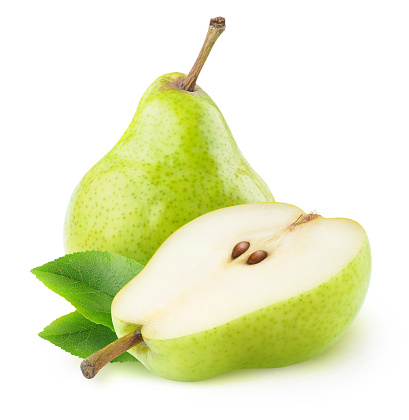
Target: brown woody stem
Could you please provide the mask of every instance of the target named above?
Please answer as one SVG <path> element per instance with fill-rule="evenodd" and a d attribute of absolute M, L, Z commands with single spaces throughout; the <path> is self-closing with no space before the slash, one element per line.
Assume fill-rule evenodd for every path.
<path fill-rule="evenodd" d="M 207 35 L 201 50 L 192 68 L 182 84 L 182 89 L 188 91 L 193 92 L 199 75 L 213 46 L 218 38 L 223 32 L 225 29 L 225 19 L 221 17 L 211 19 Z"/>
<path fill-rule="evenodd" d="M 142 335 L 140 330 L 137 330 L 120 338 L 87 358 L 81 364 L 81 370 L 84 376 L 88 379 L 92 379 L 97 374 L 99 370 L 112 360 L 121 354 L 143 341 Z"/>

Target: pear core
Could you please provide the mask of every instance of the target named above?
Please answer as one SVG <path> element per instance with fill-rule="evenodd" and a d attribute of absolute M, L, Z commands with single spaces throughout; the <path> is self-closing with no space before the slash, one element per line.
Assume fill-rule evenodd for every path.
<path fill-rule="evenodd" d="M 360 225 L 352 220 L 339 218 L 328 219 L 310 216 L 297 207 L 281 203 L 262 203 L 235 206 L 211 212 L 192 221 L 178 230 L 166 240 L 139 275 L 122 289 L 113 300 L 112 313 L 116 330 L 126 332 L 141 326 L 144 339 L 165 340 L 184 336 L 211 329 L 258 310 L 301 294 L 328 281 L 344 269 L 356 256 L 366 243 L 366 233 Z M 268 257 L 253 265 L 246 264 L 250 255 L 259 250 L 265 251 Z M 232 258 L 232 251 L 239 242 L 249 242 L 249 248 L 236 258 Z"/>

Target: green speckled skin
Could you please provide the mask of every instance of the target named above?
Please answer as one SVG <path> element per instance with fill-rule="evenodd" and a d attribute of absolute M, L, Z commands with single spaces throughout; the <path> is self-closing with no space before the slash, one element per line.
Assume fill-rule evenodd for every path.
<path fill-rule="evenodd" d="M 158 375 L 171 379 L 182 381 L 196 381 L 206 379 L 228 371 L 247 368 L 266 368 L 281 367 L 298 363 L 314 357 L 329 348 L 340 337 L 355 318 L 364 300 L 368 288 L 371 268 L 371 258 L 368 240 L 355 258 L 343 270 L 328 281 L 308 291 L 289 299 L 264 308 L 207 331 L 169 340 L 153 340 L 145 338 L 146 344 L 142 343 L 129 351 L 148 368 Z M 115 327 L 120 337 L 136 328 L 114 320 Z"/>
<path fill-rule="evenodd" d="M 264 182 L 247 163 L 237 146 L 222 114 L 208 95 L 199 88 L 192 92 L 187 92 L 172 86 L 172 82 L 185 76 L 179 73 L 172 73 L 160 77 L 150 86 L 142 98 L 130 125 L 115 147 L 86 174 L 73 193 L 67 212 L 64 231 L 64 244 L 67 253 L 89 250 L 101 250 L 115 252 L 145 264 L 165 239 L 178 228 L 195 218 L 212 210 L 239 204 L 274 201 L 272 194 Z"/>

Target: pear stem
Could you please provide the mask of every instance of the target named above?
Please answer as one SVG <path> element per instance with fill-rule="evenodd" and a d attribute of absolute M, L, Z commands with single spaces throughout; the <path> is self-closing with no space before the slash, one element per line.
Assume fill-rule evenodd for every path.
<path fill-rule="evenodd" d="M 208 57 L 213 46 L 218 38 L 223 32 L 225 29 L 225 19 L 221 17 L 217 17 L 210 20 L 209 28 L 204 43 L 200 52 L 192 68 L 182 84 L 182 89 L 190 92 L 194 91 L 197 79 Z"/>
<path fill-rule="evenodd" d="M 81 364 L 81 370 L 84 376 L 88 379 L 92 379 L 98 372 L 102 368 L 113 359 L 143 341 L 142 335 L 140 330 L 136 330 L 122 337 L 93 354 L 86 359 Z"/>

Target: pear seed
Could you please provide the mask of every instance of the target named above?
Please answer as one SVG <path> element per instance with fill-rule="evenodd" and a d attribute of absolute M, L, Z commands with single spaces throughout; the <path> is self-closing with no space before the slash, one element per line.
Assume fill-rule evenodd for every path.
<path fill-rule="evenodd" d="M 250 246 L 250 243 L 246 241 L 242 241 L 235 245 L 235 246 L 233 249 L 231 257 L 234 259 L 240 256 L 248 250 Z"/>
<path fill-rule="evenodd" d="M 257 264 L 264 260 L 267 256 L 267 252 L 262 250 L 260 250 L 253 252 L 249 257 L 246 264 L 252 265 Z"/>

